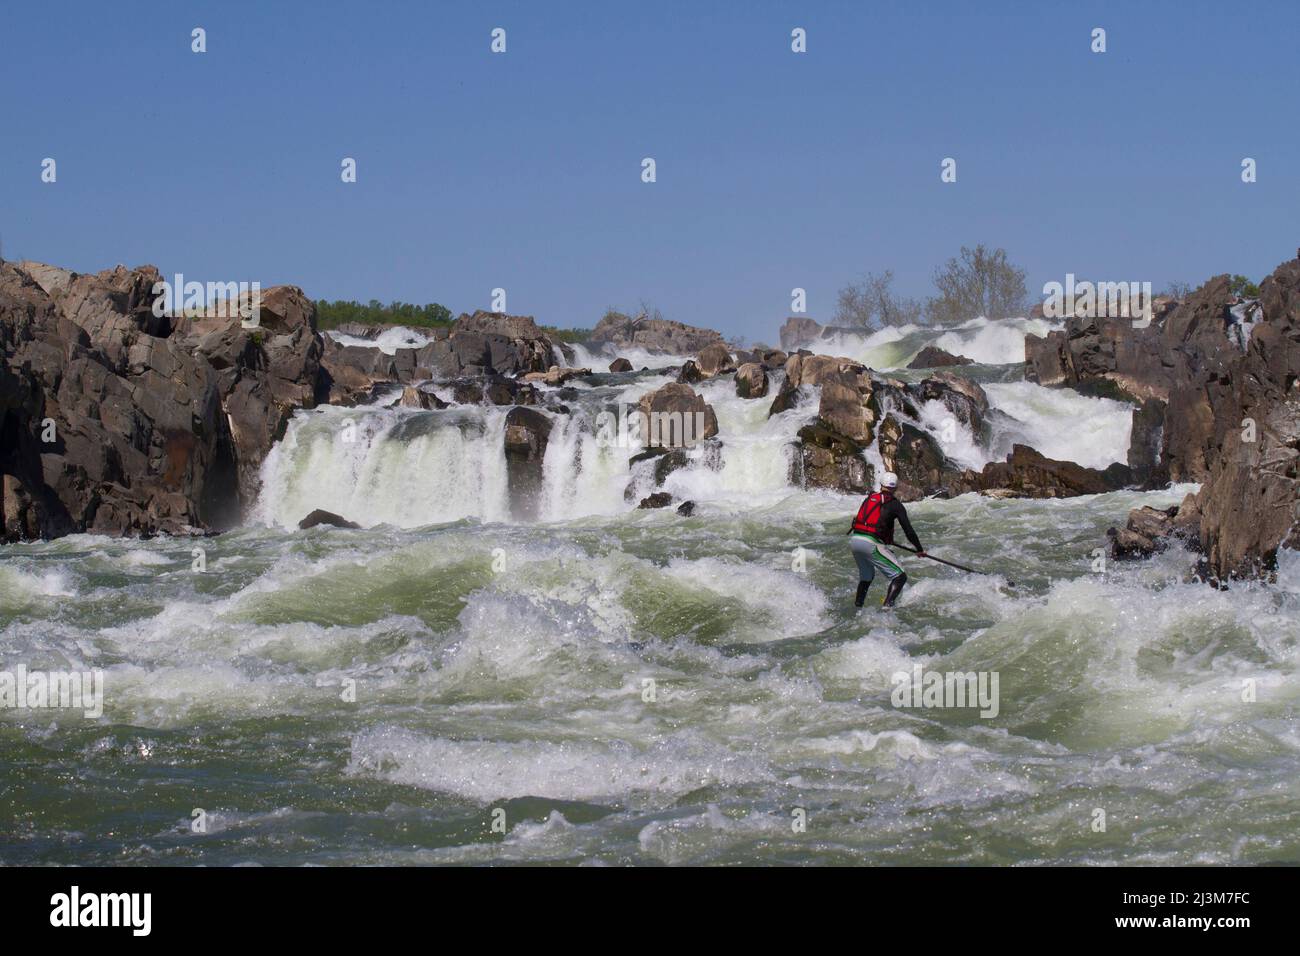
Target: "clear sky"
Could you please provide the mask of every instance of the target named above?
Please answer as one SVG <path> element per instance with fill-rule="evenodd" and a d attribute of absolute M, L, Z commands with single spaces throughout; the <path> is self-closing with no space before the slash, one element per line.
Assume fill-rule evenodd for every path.
<path fill-rule="evenodd" d="M 1031 295 L 1068 273 L 1099 281 L 1197 282 L 1225 270 L 1259 279 L 1300 245 L 1300 2 L 1053 3 L 497 2 L 468 3 L 62 2 L 7 3 L 0 18 L 0 79 L 7 106 L 0 142 L 0 240 L 5 258 L 32 258 L 86 271 L 148 262 L 191 279 L 299 284 L 313 297 L 442 302 L 455 312 L 489 307 L 492 288 L 507 289 L 507 309 L 552 325 L 593 325 L 607 306 L 652 301 L 669 317 L 771 342 L 796 286 L 808 290 L 808 315 L 828 321 L 838 287 L 869 270 L 894 269 L 898 293 L 927 296 L 934 267 L 967 244 L 1002 245 L 1027 272 Z M 1106 28 L 1107 53 L 1090 52 L 1092 28 Z M 957 183 L 939 181 L 943 158 L 957 159 Z M 357 159 L 357 183 L 340 181 L 342 158 Z M 207 30 L 207 53 L 191 53 L 192 28 Z M 1256 159 L 1258 182 L 1241 182 L 1242 158 Z M 492 28 L 506 29 L 506 53 L 490 52 Z M 807 53 L 791 52 L 793 28 L 807 29 Z M 657 183 L 641 182 L 642 158 L 656 159 Z M 57 183 L 40 181 L 45 157 L 57 160 Z"/>

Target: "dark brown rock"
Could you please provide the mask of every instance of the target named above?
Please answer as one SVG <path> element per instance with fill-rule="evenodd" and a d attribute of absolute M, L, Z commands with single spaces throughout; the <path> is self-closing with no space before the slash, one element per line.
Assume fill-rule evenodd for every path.
<path fill-rule="evenodd" d="M 942 349 L 932 346 L 923 347 L 908 365 L 907 369 L 925 369 L 974 364 L 972 360 L 963 356 L 954 355 Z"/>
<path fill-rule="evenodd" d="M 950 484 L 949 493 L 958 494 L 969 491 L 1006 496 L 1037 498 L 1057 498 L 1104 493 L 1125 487 L 1131 482 L 1132 474 L 1127 466 L 1116 463 L 1104 470 L 1086 468 L 1075 463 L 1050 459 L 1028 446 L 1017 444 L 1004 462 L 990 462 L 979 472 L 967 469 Z"/>
<path fill-rule="evenodd" d="M 299 530 L 304 530 L 321 525 L 326 525 L 348 529 L 359 529 L 360 525 L 334 513 L 321 509 L 315 509 L 298 523 Z"/>
<path fill-rule="evenodd" d="M 642 417 L 642 433 L 648 447 L 678 447 L 689 446 L 718 434 L 718 426 L 715 411 L 688 384 L 670 383 L 643 396 L 639 403 L 639 411 Z"/>
<path fill-rule="evenodd" d="M 543 485 L 543 463 L 553 421 L 544 413 L 529 407 L 518 406 L 507 412 L 504 440 L 507 469 L 507 477 L 512 517 L 523 520 L 533 520 L 539 515 Z"/>

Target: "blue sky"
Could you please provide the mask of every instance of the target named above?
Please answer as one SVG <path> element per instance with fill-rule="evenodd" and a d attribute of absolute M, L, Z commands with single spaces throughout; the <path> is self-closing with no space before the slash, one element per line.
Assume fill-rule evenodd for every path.
<path fill-rule="evenodd" d="M 6 258 L 37 258 L 85 271 L 147 262 L 194 279 L 298 283 L 313 297 L 442 302 L 456 312 L 488 306 L 493 287 L 506 288 L 508 309 L 553 325 L 592 325 L 607 306 L 652 301 L 669 317 L 768 342 L 789 310 L 791 287 L 807 288 L 809 316 L 828 321 L 838 287 L 869 270 L 894 269 L 898 293 L 925 297 L 934 267 L 967 244 L 1002 245 L 1027 272 L 1031 294 L 1069 272 L 1089 279 L 1196 283 L 1225 270 L 1259 279 L 1300 246 L 1300 3 L 742 3 L 738 2 L 317 3 L 88 2 L 7 4 L 0 31 L 0 75 L 8 106 L 0 147 L 0 238 Z M 358 160 L 358 182 L 340 182 L 342 157 Z M 206 28 L 208 53 L 191 53 L 190 30 Z M 507 29 L 507 53 L 489 52 L 492 28 Z M 807 29 L 808 53 L 790 52 L 792 28 Z M 942 158 L 957 159 L 957 183 L 940 183 Z M 1242 157 L 1258 161 L 1258 182 L 1241 183 Z M 1107 53 L 1090 52 L 1092 28 L 1107 29 Z M 40 182 L 43 158 L 57 159 L 58 183 Z M 641 159 L 656 158 L 658 182 L 641 182 Z"/>

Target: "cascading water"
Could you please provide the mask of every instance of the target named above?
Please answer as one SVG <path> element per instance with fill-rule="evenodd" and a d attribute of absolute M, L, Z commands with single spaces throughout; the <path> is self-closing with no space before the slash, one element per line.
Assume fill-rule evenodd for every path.
<path fill-rule="evenodd" d="M 910 585 L 892 615 L 851 606 L 856 574 L 842 536 L 856 499 L 790 485 L 788 445 L 818 409 L 818 389 L 806 388 L 797 407 L 769 418 L 770 399 L 740 400 L 729 377 L 696 385 L 719 419 L 719 440 L 694 447 L 664 487 L 698 505 L 693 516 L 636 508 L 657 462 L 628 463 L 641 446 L 600 437 L 599 415 L 673 379 L 669 374 L 634 374 L 574 383 L 548 435 L 536 521 L 512 520 L 503 407 L 478 406 L 426 411 L 381 404 L 300 412 L 266 460 L 257 521 L 213 539 L 121 541 L 84 535 L 8 547 L 0 571 L 0 647 L 30 665 L 103 668 L 108 692 L 98 721 L 0 709 L 0 773 L 29 822 L 0 852 L 2 863 L 354 863 L 547 862 L 1264 863 L 1296 860 L 1300 748 L 1288 732 L 1300 703 L 1300 560 L 1284 552 L 1277 583 L 1216 591 L 1187 579 L 1194 557 L 1178 544 L 1146 564 L 1096 566 L 1094 552 L 1132 507 L 1176 505 L 1195 486 L 1044 501 L 965 497 L 909 504 L 914 525 L 934 552 L 992 573 L 972 576 L 904 555 Z M 1130 406 L 1007 379 L 1007 366 L 966 366 L 991 399 L 990 435 L 949 434 L 944 451 L 971 468 L 1024 441 L 1047 454 L 1101 467 L 1126 455 Z M 892 676 L 916 668 L 1001 673 L 998 715 L 899 709 L 891 700 Z M 316 507 L 340 513 L 363 529 L 295 528 Z M 914 424 L 937 434 L 950 426 L 948 408 L 925 402 Z M 198 780 L 210 818 L 206 835 L 189 828 Z M 806 807 L 818 837 L 791 833 L 790 806 Z M 505 805 L 510 833 L 493 836 L 483 821 Z M 1112 832 L 1096 834 L 1087 810 L 1107 806 Z M 1239 688 L 1252 680 L 1259 700 L 1242 706 Z"/>

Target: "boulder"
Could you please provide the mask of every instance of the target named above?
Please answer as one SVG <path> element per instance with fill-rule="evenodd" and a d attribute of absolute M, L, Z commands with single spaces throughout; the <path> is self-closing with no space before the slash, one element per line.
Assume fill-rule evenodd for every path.
<path fill-rule="evenodd" d="M 434 410 L 448 407 L 448 403 L 444 402 L 431 392 L 425 391 L 413 386 L 406 386 L 403 390 L 399 405 L 403 407 L 408 407 L 426 410 Z"/>
<path fill-rule="evenodd" d="M 704 377 L 697 363 L 693 360 L 688 359 L 683 364 L 677 376 L 677 382 L 688 385 L 700 382 Z"/>
<path fill-rule="evenodd" d="M 610 364 L 608 369 L 610 373 L 617 373 L 634 371 L 631 363 L 628 359 L 621 357 L 616 357 Z"/>
<path fill-rule="evenodd" d="M 769 417 L 776 415 L 794 408 L 798 405 L 804 394 L 797 386 L 791 384 L 787 378 L 783 380 L 781 386 L 770 407 L 768 413 Z"/>
<path fill-rule="evenodd" d="M 673 500 L 671 494 L 664 492 L 656 492 L 642 499 L 638 505 L 638 509 L 656 509 L 670 506 Z"/>
<path fill-rule="evenodd" d="M 1149 507 L 1143 507 L 1130 511 L 1126 525 L 1123 529 L 1111 528 L 1106 532 L 1110 542 L 1110 555 L 1117 560 L 1129 560 L 1145 558 L 1166 548 L 1170 539 L 1180 539 L 1196 545 L 1197 525 L 1194 515 L 1183 514 L 1180 521 L 1180 513 L 1185 510 L 1178 505 L 1162 510 Z"/>
<path fill-rule="evenodd" d="M 718 434 L 718 426 L 715 411 L 688 384 L 670 383 L 641 397 L 638 408 L 641 418 L 642 437 L 647 447 L 688 447 Z"/>
<path fill-rule="evenodd" d="M 963 356 L 954 355 L 942 349 L 932 346 L 923 347 L 908 365 L 907 369 L 925 369 L 974 364 L 972 360 Z"/>
<path fill-rule="evenodd" d="M 688 500 L 683 502 L 677 509 L 677 514 L 678 514 L 684 517 L 689 517 L 693 515 L 696 509 L 696 505 L 694 501 Z"/>
<path fill-rule="evenodd" d="M 747 399 L 763 397 L 767 395 L 769 386 L 767 373 L 761 364 L 750 363 L 741 366 L 737 369 L 735 379 L 736 390 L 738 397 Z"/>
<path fill-rule="evenodd" d="M 352 529 L 357 529 L 361 526 L 334 513 L 321 509 L 315 509 L 298 523 L 299 530 L 304 530 L 321 525 L 328 525 L 341 528 Z"/>
<path fill-rule="evenodd" d="M 879 450 L 886 469 L 895 473 L 900 481 L 896 493 L 901 501 L 913 501 L 933 495 L 946 495 L 951 485 L 962 474 L 962 469 L 947 458 L 938 442 L 930 433 L 902 421 L 891 414 L 882 419 L 879 431 Z"/>
<path fill-rule="evenodd" d="M 719 341 L 711 344 L 701 350 L 696 363 L 702 375 L 706 377 L 712 377 L 735 370 L 736 364 L 730 351 L 724 343 Z"/>

